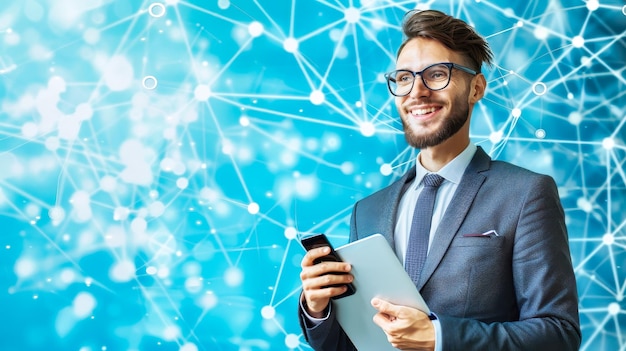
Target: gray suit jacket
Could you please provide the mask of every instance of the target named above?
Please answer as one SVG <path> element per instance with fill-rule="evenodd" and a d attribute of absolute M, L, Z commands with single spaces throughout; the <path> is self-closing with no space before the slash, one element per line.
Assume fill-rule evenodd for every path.
<path fill-rule="evenodd" d="M 578 350 L 581 341 L 576 284 L 571 261 L 563 211 L 553 179 L 504 162 L 494 161 L 479 147 L 468 167 L 437 230 L 417 288 L 441 324 L 442 336 L 441 345 L 443 350 Z M 413 169 L 389 186 L 357 202 L 352 213 L 350 242 L 377 233 L 383 234 L 393 248 L 395 220 L 400 198 L 415 174 Z M 314 350 L 356 350 L 331 313 L 328 320 L 312 328 L 306 323 L 300 310 L 300 318 L 305 336 Z M 484 237 L 468 237 L 463 235 L 486 232 L 494 229 L 500 236 Z"/>

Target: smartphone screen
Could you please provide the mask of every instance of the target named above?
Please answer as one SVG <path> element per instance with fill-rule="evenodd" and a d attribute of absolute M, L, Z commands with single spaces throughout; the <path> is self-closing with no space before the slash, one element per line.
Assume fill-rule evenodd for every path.
<path fill-rule="evenodd" d="M 331 249 L 330 253 L 327 255 L 319 258 L 314 261 L 315 264 L 328 261 L 337 262 L 342 262 L 342 261 L 338 254 L 337 254 L 325 235 L 326 234 L 317 234 L 312 236 L 301 239 L 302 244 L 307 251 L 316 248 L 327 246 Z M 336 287 L 347 286 L 347 290 L 343 294 L 333 297 L 333 299 L 337 299 L 348 296 L 353 295 L 356 291 L 354 285 L 350 283 L 350 284 L 331 285 L 331 287 Z M 337 272 L 334 274 L 349 274 L 346 272 Z"/>

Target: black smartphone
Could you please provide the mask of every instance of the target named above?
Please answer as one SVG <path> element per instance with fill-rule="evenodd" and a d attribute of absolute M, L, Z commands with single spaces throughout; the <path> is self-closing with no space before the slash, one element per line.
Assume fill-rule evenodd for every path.
<path fill-rule="evenodd" d="M 334 249 L 328 240 L 325 234 L 321 233 L 301 239 L 301 243 L 307 251 L 312 249 L 321 247 L 328 246 L 331 250 L 329 254 L 325 256 L 319 258 L 314 261 L 315 264 L 328 261 L 335 262 L 342 262 L 341 258 Z M 336 287 L 347 286 L 347 290 L 343 294 L 333 297 L 333 299 L 337 299 L 352 295 L 356 292 L 356 287 L 351 283 L 346 284 L 341 284 L 331 285 L 331 287 Z M 336 272 L 336 274 L 349 274 L 346 272 Z"/>

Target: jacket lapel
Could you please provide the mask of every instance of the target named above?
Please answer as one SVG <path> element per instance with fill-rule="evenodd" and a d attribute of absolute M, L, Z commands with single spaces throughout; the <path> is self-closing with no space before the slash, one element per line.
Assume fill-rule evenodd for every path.
<path fill-rule="evenodd" d="M 421 290 L 443 258 L 449 246 L 464 220 L 473 201 L 482 184 L 486 178 L 481 172 L 488 169 L 491 159 L 479 146 L 470 164 L 469 164 L 445 213 L 435 233 L 433 241 L 417 286 L 418 290 Z"/>

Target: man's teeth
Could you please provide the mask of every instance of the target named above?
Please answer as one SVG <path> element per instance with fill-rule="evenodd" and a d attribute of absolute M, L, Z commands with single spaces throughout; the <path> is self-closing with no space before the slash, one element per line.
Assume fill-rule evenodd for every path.
<path fill-rule="evenodd" d="M 415 109 L 411 111 L 412 114 L 417 115 L 423 115 L 431 113 L 436 111 L 436 108 L 434 107 L 430 107 L 432 108 L 422 109 Z"/>

